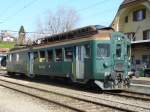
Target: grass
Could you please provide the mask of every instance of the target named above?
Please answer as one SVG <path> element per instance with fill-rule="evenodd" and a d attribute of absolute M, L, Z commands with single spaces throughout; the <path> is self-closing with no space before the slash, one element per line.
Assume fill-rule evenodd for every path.
<path fill-rule="evenodd" d="M 13 48 L 15 44 L 15 42 L 6 42 L 0 41 L 0 48 Z"/>

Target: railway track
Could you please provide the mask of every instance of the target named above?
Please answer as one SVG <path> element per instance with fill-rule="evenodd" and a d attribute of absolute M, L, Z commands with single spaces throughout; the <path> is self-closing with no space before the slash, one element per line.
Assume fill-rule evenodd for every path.
<path fill-rule="evenodd" d="M 122 97 L 131 98 L 145 101 L 150 101 L 150 94 L 142 93 L 131 91 L 126 90 L 122 90 L 118 93 L 119 92 L 115 93 L 117 92 L 105 92 L 103 93 L 108 94 Z"/>
<path fill-rule="evenodd" d="M 69 94 L 59 91 L 61 92 L 57 92 L 50 90 L 48 90 L 43 88 L 32 86 L 27 84 L 23 84 L 16 82 L 8 80 L 5 78 L 0 78 L 0 85 L 13 90 L 29 95 L 43 100 L 46 101 L 59 105 L 62 107 L 67 108 L 73 111 L 85 112 L 88 111 L 96 111 L 96 112 L 101 110 L 102 111 L 111 111 L 115 110 L 120 111 L 127 111 L 134 112 L 138 110 L 148 112 L 150 111 L 150 108 L 132 104 L 133 105 L 124 102 L 124 103 L 119 102 L 106 99 L 100 98 L 95 96 L 84 94 L 76 94 L 78 93 L 73 94 Z"/>

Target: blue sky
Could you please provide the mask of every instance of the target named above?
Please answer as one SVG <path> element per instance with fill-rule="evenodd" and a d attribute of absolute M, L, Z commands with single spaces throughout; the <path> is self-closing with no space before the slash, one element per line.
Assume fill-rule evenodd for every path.
<path fill-rule="evenodd" d="M 39 18 L 44 17 L 47 15 L 48 15 L 49 10 L 50 11 L 54 12 L 57 8 L 61 6 L 71 8 L 76 10 L 80 18 L 79 20 L 78 27 L 97 24 L 108 26 L 112 21 L 117 11 L 119 6 L 122 2 L 124 0 L 0 0 L 1 1 L 0 8 L 0 30 L 15 30 L 15 31 L 19 30 L 20 26 L 22 25 L 24 26 L 26 31 L 29 32 L 36 31 L 37 27 L 37 22 Z"/>

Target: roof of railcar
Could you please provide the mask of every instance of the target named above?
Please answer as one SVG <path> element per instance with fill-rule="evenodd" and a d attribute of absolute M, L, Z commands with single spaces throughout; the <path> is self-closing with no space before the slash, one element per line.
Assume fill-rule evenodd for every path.
<path fill-rule="evenodd" d="M 56 40 L 56 42 L 60 41 L 60 42 L 64 40 L 67 40 L 72 41 L 69 39 L 73 39 L 84 38 L 86 36 L 90 36 L 95 34 L 100 30 L 114 30 L 110 27 L 107 27 L 99 25 L 90 25 L 92 26 L 88 26 L 76 29 L 70 31 L 57 34 L 49 36 L 47 36 L 43 38 L 37 39 L 36 41 L 35 40 L 33 44 L 29 46 L 29 45 L 17 47 L 10 50 L 11 51 L 13 51 L 21 49 L 26 49 L 31 47 L 35 47 L 45 45 L 51 42 L 55 42 Z M 42 42 L 39 44 L 36 42 L 40 41 Z"/>
<path fill-rule="evenodd" d="M 45 36 L 47 37 L 36 39 L 38 40 L 42 40 L 46 39 L 44 40 L 50 39 L 55 41 L 55 38 L 57 41 L 57 38 L 62 39 L 62 40 L 67 38 L 68 37 L 69 38 L 73 36 L 73 38 L 78 37 L 82 37 L 83 34 L 87 35 L 91 33 L 92 35 L 92 33 L 98 31 L 98 30 L 102 30 L 106 29 L 104 30 L 113 29 L 111 27 L 107 27 L 99 25 L 92 25 L 88 26 L 80 28 L 65 32 L 57 34 L 56 34 L 49 36 Z"/>

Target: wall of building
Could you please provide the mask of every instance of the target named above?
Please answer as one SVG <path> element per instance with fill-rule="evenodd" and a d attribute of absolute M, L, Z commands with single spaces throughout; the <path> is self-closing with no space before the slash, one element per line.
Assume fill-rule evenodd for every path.
<path fill-rule="evenodd" d="M 143 40 L 143 31 L 150 29 L 150 4 L 147 0 L 147 2 L 137 2 L 137 3 L 133 5 L 133 4 L 127 6 L 121 7 L 120 8 L 112 24 L 112 27 L 117 31 L 119 31 L 125 33 L 129 33 L 134 32 L 135 34 L 135 41 L 138 41 Z M 146 66 L 144 65 L 150 65 L 150 45 L 145 47 L 143 42 L 143 44 L 140 43 L 135 46 L 137 47 L 133 47 L 132 50 L 132 57 L 133 61 L 132 66 L 133 66 L 135 70 L 139 70 L 144 67 Z M 138 21 L 133 21 L 133 12 L 134 12 L 141 9 L 146 9 L 146 18 L 144 20 Z M 143 55 L 147 56 L 149 58 L 147 62 L 148 63 L 143 62 Z M 125 22 L 125 17 L 128 16 L 128 22 Z M 150 41 L 149 43 L 150 44 Z"/>
<path fill-rule="evenodd" d="M 144 47 L 144 46 L 140 46 L 132 49 L 132 56 L 134 56 L 134 64 L 138 65 L 139 67 L 142 67 L 145 64 L 143 60 L 143 55 L 150 56 L 150 52 L 147 52 L 150 51 L 150 47 L 147 47 L 146 46 Z M 140 61 L 140 63 L 139 64 L 135 62 Z M 140 65 L 140 66 L 139 65 Z"/>
<path fill-rule="evenodd" d="M 143 31 L 150 29 L 150 10 L 144 6 L 143 5 L 139 5 L 141 6 L 138 6 L 128 9 L 126 13 L 121 15 L 124 15 L 120 18 L 121 20 L 120 19 L 121 23 L 119 24 L 123 24 L 120 26 L 123 26 L 120 30 L 125 33 L 134 32 L 135 32 L 135 37 L 136 37 L 135 41 L 139 40 L 143 40 Z M 140 9 L 146 9 L 146 18 L 144 20 L 140 21 L 133 21 L 133 12 L 138 10 Z M 128 16 L 128 23 L 125 23 L 124 18 L 125 20 L 125 16 Z"/>
<path fill-rule="evenodd" d="M 150 4 L 149 7 L 144 5 L 144 3 L 140 3 L 138 4 L 137 2 L 137 4 L 133 6 L 125 7 L 119 10 L 112 24 L 112 26 L 115 30 L 120 31 L 126 33 L 135 32 L 136 41 L 141 40 L 143 40 L 143 31 L 150 29 Z M 138 10 L 140 9 L 146 9 L 146 18 L 144 20 L 140 21 L 133 21 L 133 12 Z M 128 21 L 129 22 L 125 23 L 125 17 L 128 16 Z M 146 3 L 148 3 L 147 1 Z"/>

